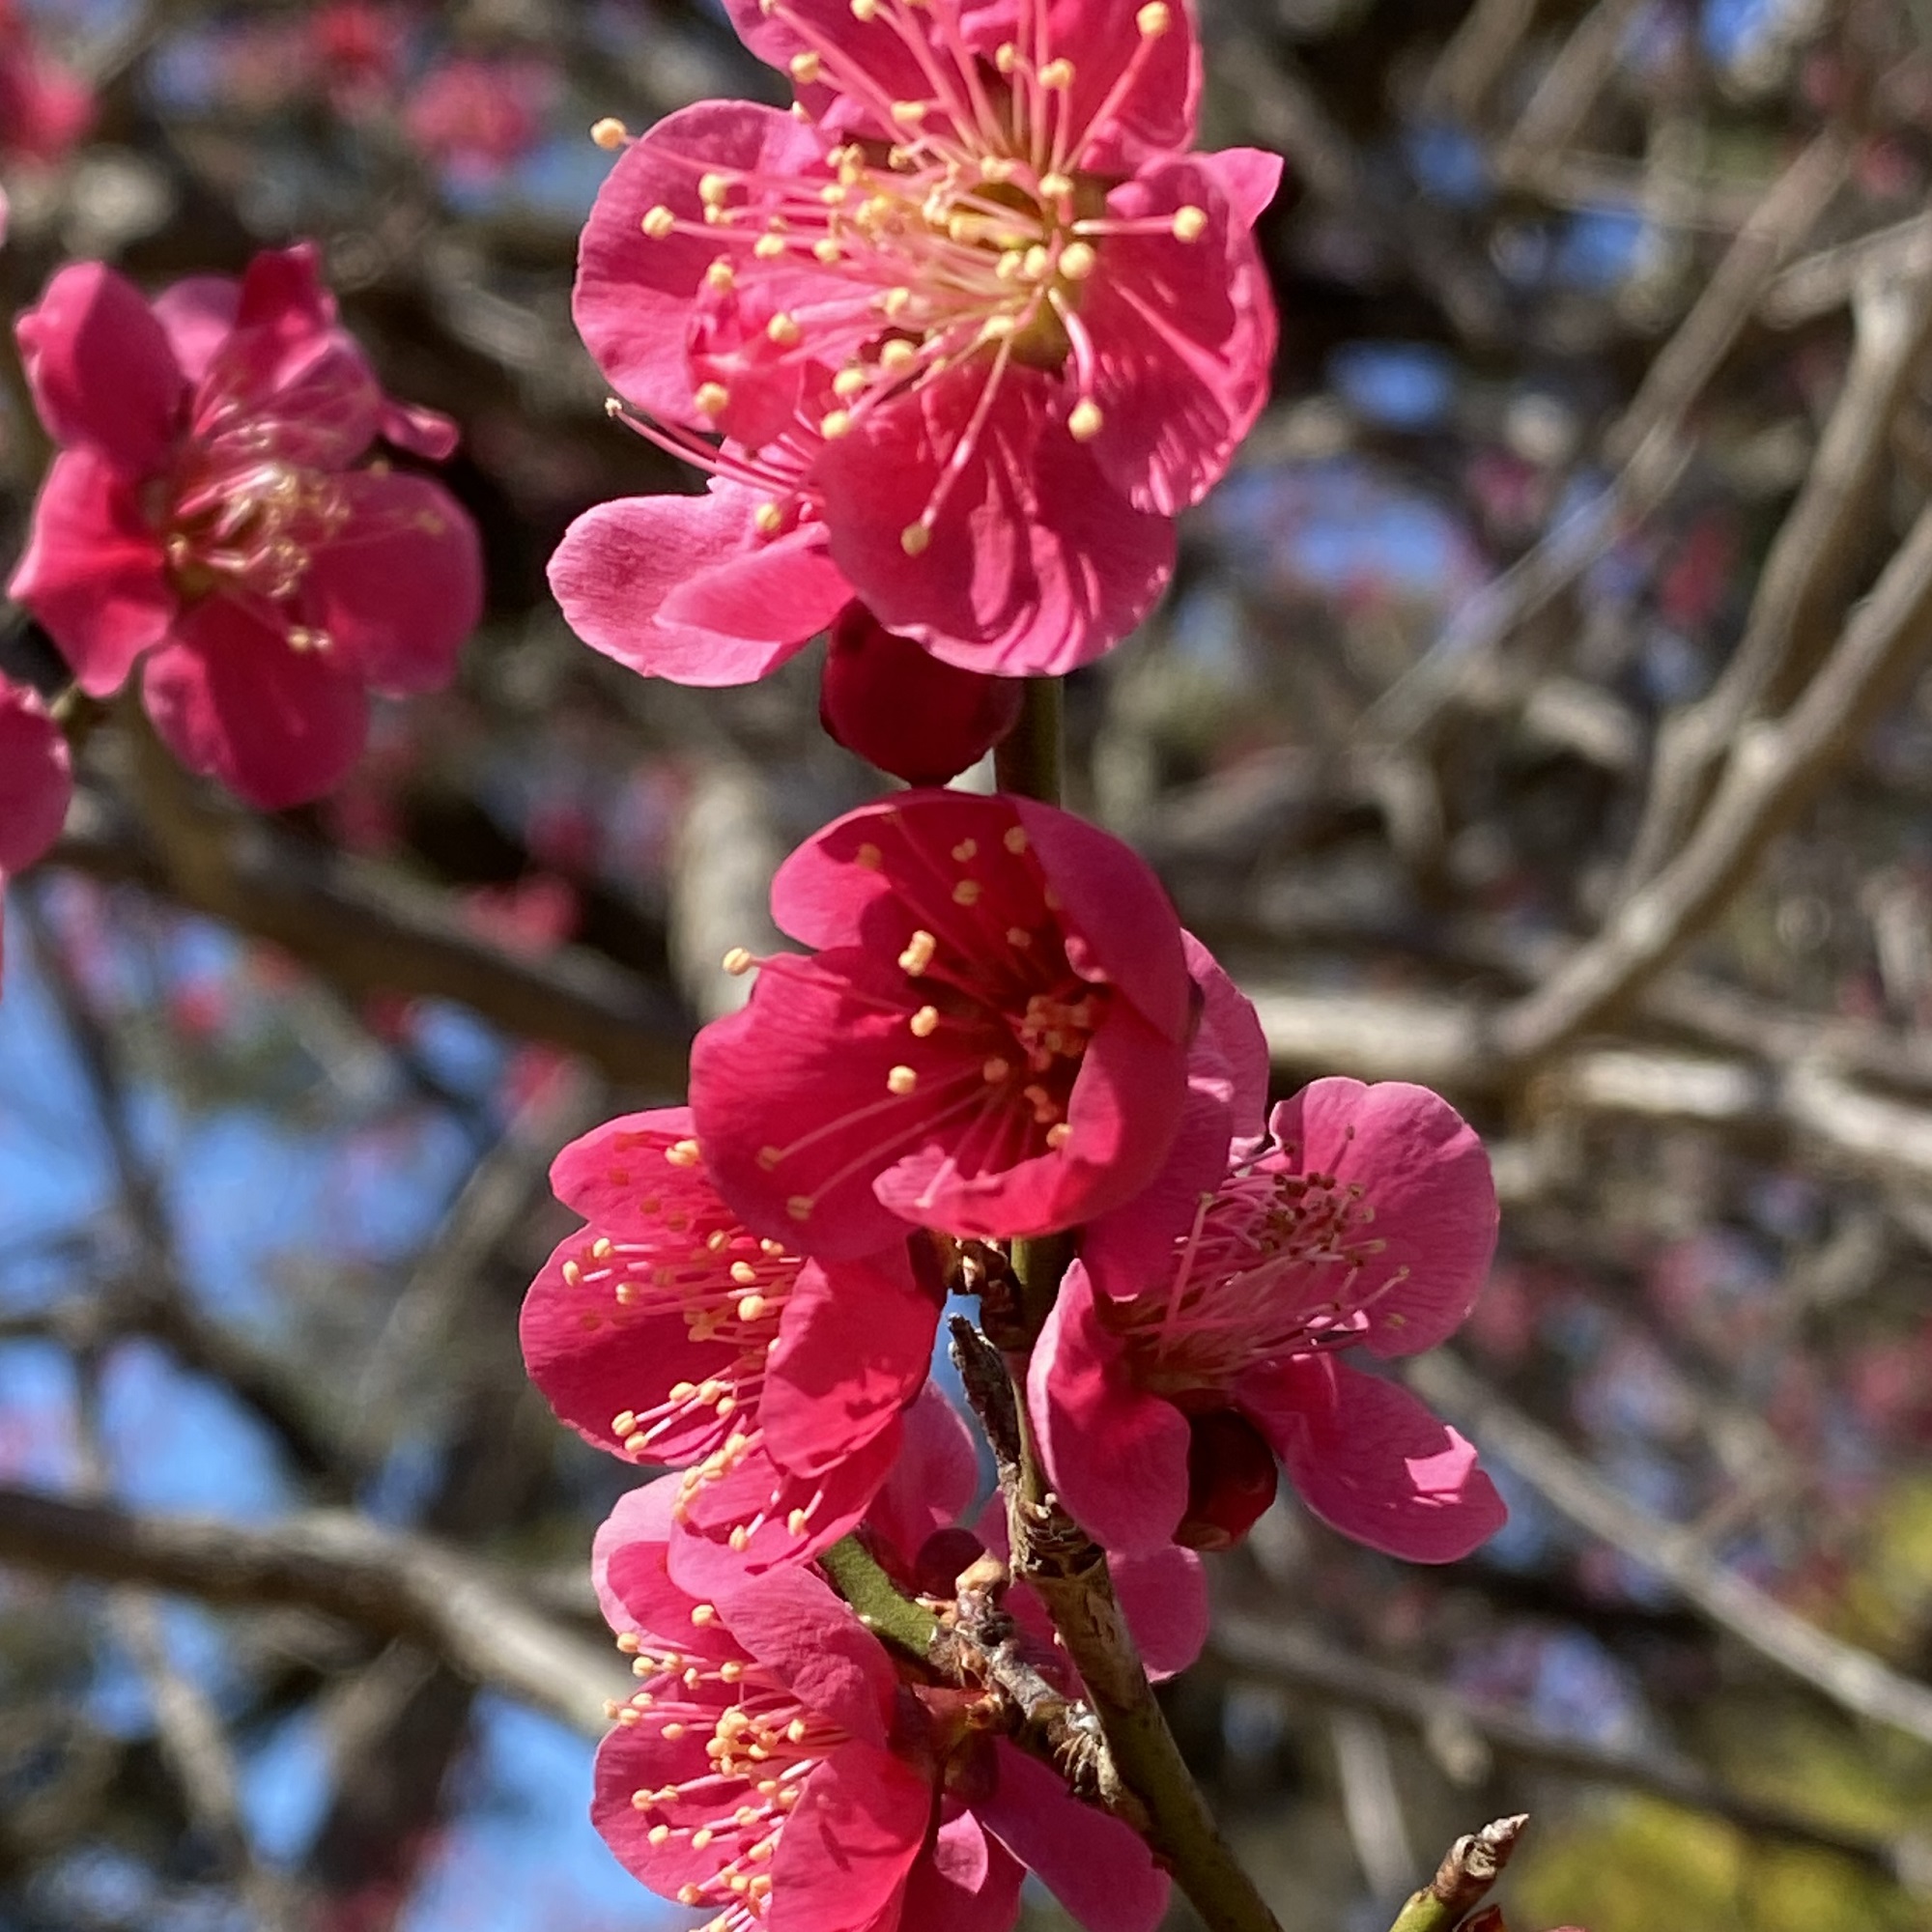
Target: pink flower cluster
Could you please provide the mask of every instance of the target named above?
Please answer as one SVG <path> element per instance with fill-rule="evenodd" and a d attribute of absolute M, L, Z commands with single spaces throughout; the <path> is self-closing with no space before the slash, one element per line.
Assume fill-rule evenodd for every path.
<path fill-rule="evenodd" d="M 378 440 L 417 458 L 446 458 L 456 440 L 447 420 L 387 398 L 321 283 L 311 247 L 260 254 L 242 278 L 192 277 L 149 302 L 128 280 L 99 263 L 65 268 L 15 327 L 36 407 L 59 448 L 35 511 L 30 543 L 9 587 L 51 634 L 84 693 L 107 697 L 139 668 L 148 715 L 180 758 L 257 805 L 274 809 L 320 795 L 345 776 L 365 740 L 369 691 L 415 693 L 442 687 L 482 608 L 481 554 L 472 523 L 440 484 L 373 457 Z"/>

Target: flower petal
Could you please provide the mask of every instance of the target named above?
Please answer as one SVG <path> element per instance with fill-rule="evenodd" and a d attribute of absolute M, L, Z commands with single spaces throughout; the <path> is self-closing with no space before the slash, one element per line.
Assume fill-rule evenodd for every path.
<path fill-rule="evenodd" d="M 159 293 L 151 305 L 156 320 L 161 325 L 177 363 L 188 383 L 198 384 L 235 326 L 241 298 L 241 283 L 233 277 L 217 275 L 185 276 Z"/>
<path fill-rule="evenodd" d="M 343 779 L 358 758 L 367 729 L 367 697 L 360 680 L 336 669 L 322 652 L 294 650 L 286 636 L 226 597 L 213 596 L 194 607 L 176 628 L 176 641 L 148 658 L 142 681 L 146 705 L 158 732 L 185 766 L 216 778 L 238 796 L 264 810 L 277 810 L 321 796 Z"/>
<path fill-rule="evenodd" d="M 647 1189 L 652 1196 L 699 1191 L 707 1200 L 714 1196 L 700 1166 L 679 1167 L 666 1160 L 666 1151 L 693 1135 L 690 1109 L 680 1107 L 656 1109 L 614 1118 L 572 1141 L 556 1156 L 550 1170 L 551 1186 L 557 1199 L 579 1216 L 611 1234 L 651 1232 L 661 1225 L 656 1215 L 642 1210 L 639 1201 Z"/>
<path fill-rule="evenodd" d="M 1197 1552 L 1170 1544 L 1162 1548 L 1139 1552 L 1110 1550 L 1110 1569 L 1121 1608 L 1151 1677 L 1163 1678 L 1187 1669 L 1198 1661 L 1210 1630 L 1210 1611 L 1204 1564 Z"/>
<path fill-rule="evenodd" d="M 1017 1918 L 1026 1869 L 998 1840 L 989 1836 L 972 1811 L 966 1811 L 943 1825 L 907 1878 L 900 1922 L 905 1932 L 1010 1932 Z"/>
<path fill-rule="evenodd" d="M 1075 1799 L 1058 1774 L 1002 1739 L 995 1744 L 999 1774 L 995 1794 L 973 1807 L 987 1827 L 1034 1872 L 1088 1932 L 1153 1932 L 1167 1910 L 1169 1884 L 1144 1841 L 1124 1824 Z"/>
<path fill-rule="evenodd" d="M 91 262 L 65 268 L 52 278 L 40 303 L 17 320 L 15 329 L 25 369 L 41 418 L 59 444 L 91 448 L 129 477 L 152 475 L 166 466 L 180 423 L 186 384 L 163 328 L 133 283 L 102 264 Z"/>
<path fill-rule="evenodd" d="M 37 860 L 60 836 L 72 791 L 71 762 L 67 740 L 36 692 L 0 676 L 0 874 L 15 873 Z"/>
<path fill-rule="evenodd" d="M 901 1759 L 870 1744 L 854 1742 L 838 1747 L 807 1779 L 798 1804 L 787 1816 L 773 1865 L 769 1932 L 846 1932 L 865 1926 L 894 1899 L 934 1823 L 935 1794 L 930 1779 Z"/>
<path fill-rule="evenodd" d="M 1236 1392 L 1239 1406 L 1267 1436 L 1308 1508 L 1336 1529 L 1380 1551 L 1415 1562 L 1441 1563 L 1463 1558 L 1502 1526 L 1508 1514 L 1470 1444 L 1404 1387 L 1340 1364 L 1331 1356 L 1304 1356 L 1245 1377 Z"/>
<path fill-rule="evenodd" d="M 900 1449 L 867 1516 L 867 1528 L 910 1570 L 929 1536 L 963 1518 L 980 1485 L 978 1438 L 936 1384 L 928 1380 L 906 1412 Z"/>
<path fill-rule="evenodd" d="M 91 450 L 75 449 L 55 457 L 35 510 L 28 547 L 8 588 L 12 596 L 29 609 L 54 639 L 82 690 L 94 696 L 108 696 L 121 688 L 140 655 L 166 639 L 179 601 L 166 574 L 164 552 L 142 511 L 136 490 L 108 460 Z"/>
<path fill-rule="evenodd" d="M 1110 1550 L 1150 1552 L 1170 1545 L 1187 1503 L 1188 1424 L 1172 1404 L 1134 1385 L 1121 1343 L 1104 1325 L 1084 1265 L 1077 1260 L 1068 1270 L 1033 1354 L 1027 1384 L 1029 1409 L 1054 1488 L 1083 1528 Z"/>

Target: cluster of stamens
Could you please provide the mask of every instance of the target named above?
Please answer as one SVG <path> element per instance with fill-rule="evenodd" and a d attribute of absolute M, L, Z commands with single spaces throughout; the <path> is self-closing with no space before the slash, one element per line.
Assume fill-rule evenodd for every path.
<path fill-rule="evenodd" d="M 606 1707 L 612 1720 L 628 1730 L 649 1725 L 669 1744 L 705 1733 L 706 1771 L 678 1783 L 634 1791 L 631 1805 L 648 1822 L 646 1835 L 654 1847 L 682 1838 L 698 1854 L 718 1849 L 718 1870 L 701 1882 L 686 1882 L 674 1896 L 681 1905 L 724 1908 L 705 1932 L 728 1932 L 763 1921 L 771 1889 L 771 1865 L 786 1818 L 800 1799 L 806 1779 L 827 1753 L 846 1739 L 843 1731 L 803 1706 L 767 1668 L 749 1659 L 685 1651 L 660 1639 L 626 1634 L 616 1640 L 646 1686 L 626 1701 Z M 717 1623 L 715 1606 L 699 1603 L 691 1609 L 693 1624 L 703 1630 Z M 702 1810 L 701 1822 L 674 1822 L 672 1806 Z"/>
<path fill-rule="evenodd" d="M 863 1119 L 878 1122 L 877 1138 L 786 1205 L 793 1219 L 806 1223 L 824 1195 L 859 1171 L 887 1164 L 936 1134 L 950 1142 L 948 1156 L 927 1192 L 956 1174 L 971 1174 L 1068 1145 L 1070 1094 L 1092 1037 L 1105 1016 L 1105 988 L 1072 972 L 1058 921 L 1060 898 L 1039 876 L 1023 827 L 1012 825 L 990 853 L 969 837 L 952 845 L 948 856 L 956 870 L 947 874 L 908 840 L 917 864 L 900 868 L 895 895 L 915 923 L 895 962 L 908 984 L 903 1001 L 873 1001 L 906 1026 L 909 1057 L 888 1068 L 881 1098 L 859 1111 L 822 1122 L 789 1144 L 761 1148 L 758 1163 L 770 1173 Z M 727 973 L 791 971 L 793 954 L 760 960 L 740 947 L 723 960 Z M 867 844 L 855 862 L 874 871 L 885 864 L 878 846 Z M 938 1047 L 944 1058 L 923 1071 L 912 1063 L 920 1047 Z"/>
<path fill-rule="evenodd" d="M 655 1402 L 618 1412 L 610 1423 L 612 1437 L 625 1454 L 641 1461 L 662 1460 L 656 1453 L 668 1436 L 701 1431 L 708 1446 L 685 1474 L 685 1501 L 736 1467 L 758 1441 L 756 1411 L 769 1353 L 778 1341 L 781 1318 L 803 1263 L 780 1242 L 751 1236 L 699 1181 L 701 1156 L 696 1140 L 639 1136 L 637 1210 L 658 1225 L 648 1236 L 620 1239 L 587 1229 L 579 1254 L 561 1264 L 565 1284 L 619 1310 L 619 1321 L 678 1318 L 692 1342 L 719 1347 L 719 1369 L 699 1381 L 679 1380 Z M 626 1187 L 634 1177 L 627 1170 L 611 1177 Z"/>
<path fill-rule="evenodd" d="M 1407 1276 L 1404 1266 L 1365 1290 L 1362 1273 L 1387 1243 L 1368 1232 L 1376 1216 L 1363 1185 L 1319 1170 L 1296 1172 L 1278 1163 L 1295 1157 L 1292 1148 L 1258 1163 L 1199 1204 L 1192 1227 L 1180 1240 L 1170 1284 L 1107 1305 L 1108 1315 L 1130 1339 L 1142 1378 L 1150 1385 L 1171 1384 L 1175 1389 L 1219 1386 L 1255 1365 L 1357 1342 L 1371 1308 Z M 1400 1326 L 1402 1317 L 1387 1312 L 1383 1322 Z"/>
<path fill-rule="evenodd" d="M 1075 116 L 1073 59 L 1049 48 L 1043 0 L 1022 9 L 1033 20 L 987 61 L 965 44 L 955 0 L 852 0 L 851 12 L 887 52 L 912 51 L 929 87 L 923 97 L 895 98 L 852 51 L 826 39 L 785 0 L 761 0 L 762 11 L 807 43 L 789 65 L 800 87 L 829 86 L 860 104 L 894 137 L 832 145 L 814 177 L 707 167 L 697 173 L 698 216 L 657 204 L 641 219 L 648 238 L 697 237 L 719 245 L 699 298 L 699 335 L 724 338 L 715 359 L 700 354 L 692 409 L 697 419 L 727 428 L 736 379 L 788 382 L 801 397 L 796 424 L 776 441 L 838 440 L 873 412 L 970 362 L 979 389 L 921 514 L 900 532 L 908 555 L 926 549 L 949 492 L 967 466 L 1009 371 L 1018 366 L 1065 373 L 1070 389 L 1065 431 L 1084 442 L 1104 428 L 1095 389 L 1098 357 L 1080 318 L 1081 289 L 1100 267 L 1107 238 L 1126 234 L 1169 235 L 1191 242 L 1207 231 L 1208 215 L 1197 206 L 1138 219 L 1107 213 L 1106 182 L 1082 164 L 1174 21 L 1166 0 L 1139 8 L 1137 50 L 1102 101 Z M 642 433 L 712 469 L 776 492 L 759 525 L 773 535 L 799 513 L 796 450 L 773 467 L 751 455 L 715 452 L 691 435 L 626 416 Z M 782 272 L 790 304 L 753 306 L 762 269 Z M 592 131 L 603 146 L 628 140 L 621 124 L 605 121 Z"/>

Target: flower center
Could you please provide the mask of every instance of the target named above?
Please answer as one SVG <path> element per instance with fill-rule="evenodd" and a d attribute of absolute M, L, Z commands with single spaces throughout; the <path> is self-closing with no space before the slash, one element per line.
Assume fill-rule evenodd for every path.
<path fill-rule="evenodd" d="M 165 551 L 178 586 L 189 597 L 222 591 L 251 605 L 279 606 L 296 594 L 317 551 L 338 539 L 352 515 L 338 475 L 266 454 L 192 462 L 169 507 Z M 327 648 L 325 634 L 290 625 L 277 613 L 272 627 L 286 632 L 293 649 Z"/>
<path fill-rule="evenodd" d="M 1179 1241 L 1171 1283 L 1119 1301 L 1102 1301 L 1102 1316 L 1126 1336 L 1140 1383 L 1157 1392 L 1185 1397 L 1225 1391 L 1241 1374 L 1260 1365 L 1357 1341 L 1373 1303 L 1408 1273 L 1405 1266 L 1368 1287 L 1363 1272 L 1387 1244 L 1368 1232 L 1376 1216 L 1361 1185 L 1319 1171 L 1287 1172 L 1276 1154 L 1233 1179 L 1198 1210 L 1192 1230 Z"/>

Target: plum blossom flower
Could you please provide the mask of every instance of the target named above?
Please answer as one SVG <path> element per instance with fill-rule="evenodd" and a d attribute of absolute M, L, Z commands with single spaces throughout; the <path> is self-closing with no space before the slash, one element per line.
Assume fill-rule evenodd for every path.
<path fill-rule="evenodd" d="M 27 551 L 9 588 L 50 632 L 85 692 L 109 696 L 142 664 L 144 698 L 156 728 L 182 760 L 263 808 L 287 806 L 328 790 L 355 760 L 367 730 L 368 691 L 420 692 L 445 685 L 481 607 L 481 556 L 473 525 L 438 483 L 363 461 L 378 438 L 419 456 L 444 458 L 455 444 L 452 424 L 386 398 L 318 278 L 315 251 L 307 245 L 257 256 L 242 281 L 191 277 L 149 303 L 128 281 L 97 262 L 63 269 L 16 328 L 37 408 L 60 449 L 40 496 Z"/>
<path fill-rule="evenodd" d="M 496 181 L 538 146 L 559 89 L 557 72 L 543 60 L 527 54 L 512 56 L 455 55 L 440 62 L 419 80 L 403 105 L 403 127 L 412 143 L 461 185 L 483 186 Z"/>
<path fill-rule="evenodd" d="M 790 72 L 798 97 L 793 117 L 745 102 L 699 101 L 627 144 L 583 231 L 575 303 L 580 329 L 639 430 L 712 474 L 706 496 L 608 502 L 572 526 L 552 572 L 566 615 L 585 639 L 652 674 L 721 685 L 761 676 L 857 597 L 885 628 L 961 667 L 1009 675 L 1059 673 L 1104 653 L 1139 622 L 1172 573 L 1175 517 L 1215 483 L 1264 400 L 1276 323 L 1251 227 L 1278 185 L 1279 159 L 1251 151 L 1191 154 L 1201 64 L 1185 0 L 730 0 L 729 12 L 752 50 Z"/>
<path fill-rule="evenodd" d="M 97 111 L 94 94 L 87 82 L 53 59 L 40 44 L 29 18 L 14 0 L 0 0 L 0 156 L 45 163 L 59 160 L 91 128 Z"/>
<path fill-rule="evenodd" d="M 703 1029 L 693 1049 L 690 1096 L 706 1159 L 721 1193 L 758 1234 L 797 1238 L 822 1259 L 864 1252 L 904 1234 L 908 1221 L 964 1236 L 1027 1236 L 1071 1226 L 1123 1203 L 1150 1180 L 1167 1153 L 1185 1099 L 1193 995 L 1179 923 L 1157 880 L 1127 846 L 1066 813 L 1026 799 L 915 789 L 847 814 L 813 836 L 780 867 L 771 899 L 777 924 L 816 951 L 767 959 L 748 1006 Z M 726 965 L 747 970 L 754 961 L 741 951 Z"/>
<path fill-rule="evenodd" d="M 1469 1444 L 1397 1384 L 1346 1365 L 1336 1351 L 1356 1345 L 1384 1359 L 1420 1351 L 1444 1341 L 1474 1305 L 1493 1249 L 1498 1213 L 1487 1159 L 1476 1134 L 1438 1097 L 1418 1086 L 1321 1079 L 1274 1110 L 1266 1148 L 1244 1156 L 1179 1236 L 1136 1243 L 1129 1206 L 1107 1239 L 1072 1264 L 1032 1361 L 1028 1399 L 1055 1488 L 1086 1528 L 1110 1548 L 1142 1549 L 1185 1531 L 1203 1545 L 1225 1543 L 1247 1527 L 1269 1450 L 1312 1510 L 1339 1530 L 1387 1553 L 1431 1563 L 1461 1558 L 1502 1525 L 1504 1508 Z"/>
<path fill-rule="evenodd" d="M 742 1571 L 805 1559 L 842 1536 L 863 1514 L 901 1452 L 901 1414 L 926 1379 L 940 1298 L 914 1280 L 904 1241 L 860 1259 L 823 1264 L 746 1231 L 710 1183 L 687 1109 L 666 1109 L 613 1120 L 566 1147 L 552 1169 L 556 1195 L 589 1224 L 560 1244 L 532 1286 L 522 1316 L 527 1368 L 561 1418 L 597 1445 L 637 1462 L 684 1469 L 676 1493 L 678 1576 L 698 1588 L 718 1561 Z"/>
<path fill-rule="evenodd" d="M 800 1567 L 719 1579 L 701 1600 L 680 1587 L 670 1571 L 667 1482 L 627 1496 L 600 1533 L 593 1561 L 601 1603 L 643 1687 L 621 1706 L 598 1757 L 592 1819 L 621 1862 L 661 1896 L 717 1913 L 706 1932 L 749 1932 L 771 1923 L 797 1932 L 1004 1932 L 1016 1920 L 1026 1864 L 1040 1855 L 1048 1884 L 1070 1878 L 1065 1901 L 1090 1932 L 1151 1932 L 1166 1904 L 1167 1883 L 1127 1827 L 1072 1798 L 1058 1774 L 974 1726 L 975 1693 L 901 1678 L 890 1652 L 813 1572 Z"/>
<path fill-rule="evenodd" d="M 72 792 L 71 756 L 67 740 L 36 692 L 0 674 L 0 882 L 37 861 L 60 836 Z"/>

